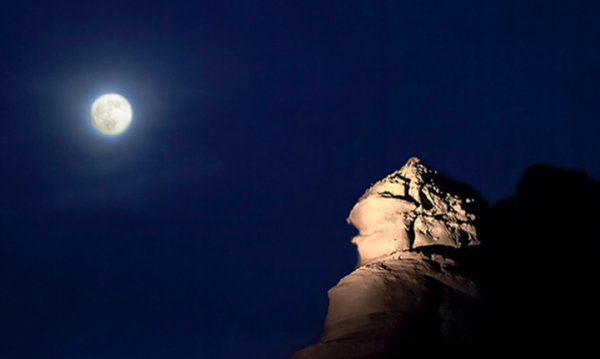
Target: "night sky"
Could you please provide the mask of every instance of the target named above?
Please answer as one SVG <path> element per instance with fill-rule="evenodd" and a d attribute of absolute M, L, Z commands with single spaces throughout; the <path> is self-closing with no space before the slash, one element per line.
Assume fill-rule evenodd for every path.
<path fill-rule="evenodd" d="M 354 268 L 358 258 L 350 239 L 357 231 L 344 221 L 355 202 L 371 184 L 400 167 L 415 155 L 430 167 L 474 186 L 492 203 L 511 195 L 523 171 L 535 162 L 584 171 L 600 180 L 600 1 L 356 1 L 352 0 L 252 1 L 17 1 L 0 4 L 0 164 L 0 357 L 57 359 L 208 358 L 282 359 L 318 339 L 327 309 L 327 291 Z M 127 97 L 133 108 L 133 121 L 126 133 L 109 138 L 92 128 L 89 109 L 97 96 L 115 92 Z"/>

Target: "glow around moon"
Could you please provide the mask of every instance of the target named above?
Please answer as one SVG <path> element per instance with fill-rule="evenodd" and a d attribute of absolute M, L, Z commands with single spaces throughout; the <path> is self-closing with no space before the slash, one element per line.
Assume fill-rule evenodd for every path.
<path fill-rule="evenodd" d="M 130 104 L 123 96 L 116 94 L 105 94 L 97 99 L 92 106 L 91 111 L 92 125 L 100 132 L 107 135 L 116 135 L 125 131 L 129 126 L 132 119 L 132 109 Z"/>

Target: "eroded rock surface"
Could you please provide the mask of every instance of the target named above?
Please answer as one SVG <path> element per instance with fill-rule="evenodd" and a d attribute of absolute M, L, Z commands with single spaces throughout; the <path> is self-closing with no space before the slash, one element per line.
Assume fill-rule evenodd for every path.
<path fill-rule="evenodd" d="M 360 258 L 358 264 L 365 264 L 394 252 L 415 249 L 421 247 L 438 245 L 459 248 L 466 246 L 479 244 L 475 225 L 479 216 L 487 207 L 487 203 L 473 188 L 448 178 L 428 168 L 417 158 L 413 157 L 400 169 L 374 184 L 359 200 L 352 210 L 347 220 L 361 232 L 352 240 L 357 246 Z"/>
<path fill-rule="evenodd" d="M 477 317 L 480 296 L 476 283 L 456 259 L 461 257 L 455 254 L 479 243 L 477 227 L 479 215 L 487 209 L 487 202 L 472 188 L 429 169 L 416 158 L 411 158 L 402 168 L 379 181 L 366 191 L 352 210 L 347 220 L 361 232 L 351 241 L 358 246 L 359 266 L 328 292 L 330 303 L 323 334 L 319 342 L 296 353 L 292 359 L 355 359 L 437 357 L 452 357 L 451 353 L 459 353 L 463 356 L 474 348 L 478 331 Z"/>

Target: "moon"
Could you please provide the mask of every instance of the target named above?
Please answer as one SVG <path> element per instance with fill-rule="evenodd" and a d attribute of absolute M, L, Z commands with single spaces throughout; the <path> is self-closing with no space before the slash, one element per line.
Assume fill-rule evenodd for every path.
<path fill-rule="evenodd" d="M 101 133 L 107 135 L 117 135 L 125 131 L 130 125 L 132 118 L 132 109 L 130 104 L 122 95 L 112 93 L 110 94 L 106 94 L 98 98 L 93 104 L 91 108 L 91 117 L 93 126 Z"/>

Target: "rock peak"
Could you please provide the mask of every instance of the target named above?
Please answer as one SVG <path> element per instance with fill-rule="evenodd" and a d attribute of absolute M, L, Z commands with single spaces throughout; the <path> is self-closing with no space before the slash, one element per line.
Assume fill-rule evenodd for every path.
<path fill-rule="evenodd" d="M 429 169 L 423 165 L 420 159 L 416 157 L 411 157 L 407 162 L 400 170 L 393 173 L 393 174 L 398 173 L 405 177 L 410 178 L 415 178 L 421 177 L 423 173 L 429 171 Z"/>
<path fill-rule="evenodd" d="M 416 248 L 437 245 L 459 248 L 478 244 L 476 224 L 480 211 L 487 206 L 487 202 L 471 187 L 441 175 L 425 166 L 417 157 L 412 157 L 402 167 L 371 186 L 359 200 L 352 210 L 347 220 L 359 230 L 360 234 L 353 239 L 360 255 L 359 266 L 396 252 L 412 250 Z"/>

